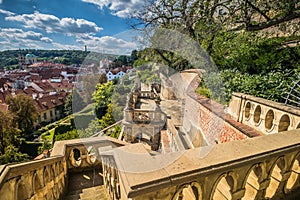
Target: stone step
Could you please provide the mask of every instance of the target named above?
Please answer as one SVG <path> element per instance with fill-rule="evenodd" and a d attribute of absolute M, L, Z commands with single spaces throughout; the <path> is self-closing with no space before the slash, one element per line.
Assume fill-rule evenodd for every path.
<path fill-rule="evenodd" d="M 85 188 L 77 190 L 73 190 L 68 192 L 68 195 L 74 195 L 83 193 L 92 192 L 98 192 L 103 190 L 104 188 L 104 186 L 102 185 L 100 186 L 96 186 L 88 188 Z"/>
<path fill-rule="evenodd" d="M 65 198 L 63 199 L 68 200 L 91 200 L 95 199 L 100 200 L 110 200 L 110 199 L 107 194 L 106 191 L 105 187 L 103 185 L 101 186 L 97 186 L 89 188 L 87 188 L 80 190 L 76 190 L 69 192 Z"/>

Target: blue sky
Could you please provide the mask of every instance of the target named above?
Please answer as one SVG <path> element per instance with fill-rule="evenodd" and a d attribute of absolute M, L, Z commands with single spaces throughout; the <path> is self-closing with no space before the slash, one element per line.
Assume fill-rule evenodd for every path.
<path fill-rule="evenodd" d="M 25 48 L 44 49 L 76 49 L 83 50 L 86 44 L 88 50 L 116 54 L 130 54 L 131 50 L 138 48 L 138 44 L 136 41 L 137 34 L 130 29 L 130 19 L 137 10 L 142 8 L 143 0 L 0 0 L 0 50 Z"/>

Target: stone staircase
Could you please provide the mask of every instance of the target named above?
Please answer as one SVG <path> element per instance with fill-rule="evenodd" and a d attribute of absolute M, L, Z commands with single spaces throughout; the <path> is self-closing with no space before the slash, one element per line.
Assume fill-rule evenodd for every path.
<path fill-rule="evenodd" d="M 96 200 L 94 199 L 101 200 L 110 200 L 110 199 L 103 184 L 103 180 L 102 175 L 99 170 L 93 169 L 92 170 L 81 172 L 76 173 L 74 172 L 69 174 L 69 184 L 67 192 L 67 194 L 61 199 L 66 200 Z"/>

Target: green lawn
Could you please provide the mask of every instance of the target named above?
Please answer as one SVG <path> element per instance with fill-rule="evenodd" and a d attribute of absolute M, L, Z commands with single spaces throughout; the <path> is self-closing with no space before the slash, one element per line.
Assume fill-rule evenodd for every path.
<path fill-rule="evenodd" d="M 41 137 L 42 141 L 45 141 L 46 140 L 52 143 L 54 134 L 55 128 L 52 129 L 42 134 L 41 133 Z"/>

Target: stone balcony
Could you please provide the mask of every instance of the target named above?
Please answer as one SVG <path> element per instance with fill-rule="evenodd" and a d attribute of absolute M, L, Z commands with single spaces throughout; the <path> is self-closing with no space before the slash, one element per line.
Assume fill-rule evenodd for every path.
<path fill-rule="evenodd" d="M 60 141 L 56 142 L 49 158 L 40 160 L 14 164 L 2 165 L 0 169 L 0 194 L 1 200 L 22 200 L 29 199 L 33 200 L 50 199 L 65 199 L 66 194 L 70 191 L 67 190 L 77 184 L 79 185 L 86 184 L 81 179 L 80 182 L 71 182 L 68 180 L 73 180 L 71 176 L 92 170 L 102 171 L 102 165 L 99 152 L 126 145 L 127 143 L 108 137 L 99 137 L 97 138 L 93 138 L 64 141 Z M 103 177 L 102 176 L 98 176 L 99 179 Z"/>
<path fill-rule="evenodd" d="M 229 113 L 233 116 L 236 121 L 240 122 L 260 131 L 265 134 L 271 134 L 284 131 L 300 128 L 300 110 L 295 108 L 284 104 L 271 101 L 265 99 L 252 96 L 241 93 L 233 93 L 231 101 L 229 107 Z"/>
<path fill-rule="evenodd" d="M 300 181 L 299 177 L 300 143 L 300 130 L 293 130 L 239 141 L 235 141 L 166 154 L 154 154 L 146 149 L 142 144 L 129 144 L 110 138 L 94 138 L 56 142 L 50 158 L 41 160 L 1 166 L 0 187 L 1 200 L 46 199 L 103 199 L 108 196 L 112 199 L 236 199 L 289 199 L 296 198 L 299 193 Z M 66 194 L 70 193 L 69 189 L 82 183 L 74 182 L 73 176 L 82 174 L 86 171 L 96 169 L 99 173 L 98 179 L 103 179 L 103 190 L 94 189 L 95 196 L 85 198 L 78 196 L 71 198 L 66 198 Z M 86 177 L 87 182 L 90 177 Z M 88 176 L 87 172 L 84 176 Z"/>

